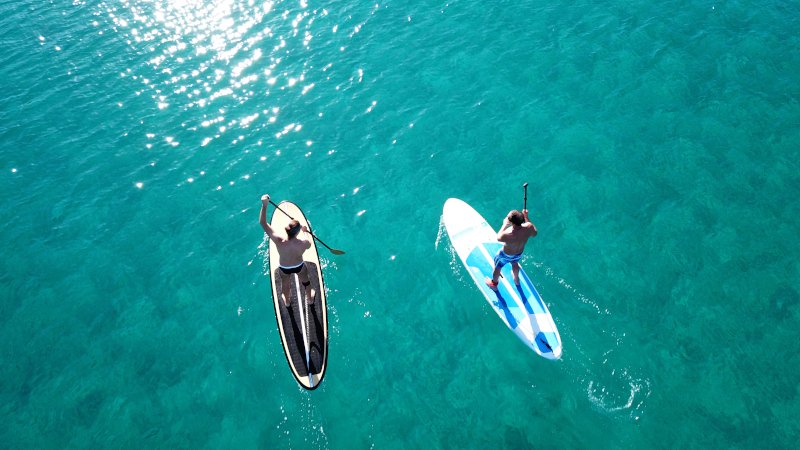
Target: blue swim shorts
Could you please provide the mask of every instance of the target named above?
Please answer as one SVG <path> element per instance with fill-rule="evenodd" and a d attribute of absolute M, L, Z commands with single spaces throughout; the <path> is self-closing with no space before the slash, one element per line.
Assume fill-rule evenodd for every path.
<path fill-rule="evenodd" d="M 497 252 L 494 258 L 495 267 L 499 269 L 505 265 L 510 263 L 514 263 L 518 262 L 521 258 L 523 254 L 511 255 L 506 254 L 502 249 Z"/>

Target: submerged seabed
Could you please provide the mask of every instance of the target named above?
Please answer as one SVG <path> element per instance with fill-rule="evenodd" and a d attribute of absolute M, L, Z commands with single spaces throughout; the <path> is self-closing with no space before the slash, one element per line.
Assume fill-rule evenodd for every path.
<path fill-rule="evenodd" d="M 0 387 L 0 446 L 7 448 L 151 447 L 156 448 L 790 448 L 800 433 L 798 426 L 798 256 L 800 97 L 799 9 L 785 2 L 551 3 L 531 2 L 369 3 L 144 1 L 44 3 L 25 0 L 0 4 L 0 236 L 0 347 L 4 370 Z M 497 227 L 509 209 L 522 207 L 521 183 L 529 182 L 528 207 L 540 232 L 522 261 L 554 317 L 565 345 L 561 362 L 546 361 L 524 348 L 477 293 L 439 230 L 442 205 L 449 196 L 466 200 Z M 269 291 L 265 241 L 257 221 L 260 194 L 301 204 L 320 238 L 346 255 L 324 254 L 331 336 L 327 376 L 319 390 L 309 393 L 296 386 L 282 353 Z"/>

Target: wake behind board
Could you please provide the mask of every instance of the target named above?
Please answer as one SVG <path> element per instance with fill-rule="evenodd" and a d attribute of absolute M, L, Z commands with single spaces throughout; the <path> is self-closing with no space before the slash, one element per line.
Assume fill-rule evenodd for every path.
<path fill-rule="evenodd" d="M 269 248 L 269 260 L 273 302 L 279 331 L 286 358 L 294 377 L 300 385 L 306 389 L 312 390 L 319 386 L 324 376 L 327 364 L 328 342 L 327 311 L 326 297 L 318 252 L 314 240 L 308 233 L 301 231 L 300 235 L 311 241 L 313 245 L 303 253 L 304 263 L 307 267 L 312 288 L 316 291 L 314 302 L 310 305 L 306 304 L 306 291 L 296 274 L 283 274 L 279 267 L 279 256 L 274 242 L 270 239 Z M 274 209 L 270 224 L 275 231 L 283 230 L 290 221 L 289 215 L 313 231 L 303 213 L 297 205 L 284 200 L 278 205 L 281 210 Z M 291 299 L 288 309 L 281 298 L 282 285 L 285 281 L 291 284 Z"/>
<path fill-rule="evenodd" d="M 520 287 L 514 284 L 510 263 L 502 268 L 497 292 L 485 285 L 485 277 L 491 277 L 494 267 L 493 257 L 503 245 L 496 240 L 497 234 L 484 218 L 468 204 L 456 198 L 450 198 L 445 203 L 443 211 L 443 222 L 450 240 L 460 260 L 487 301 L 506 325 L 529 347 L 538 354 L 548 359 L 560 359 L 562 352 L 562 345 L 560 336 L 550 313 L 530 279 L 520 265 Z"/>

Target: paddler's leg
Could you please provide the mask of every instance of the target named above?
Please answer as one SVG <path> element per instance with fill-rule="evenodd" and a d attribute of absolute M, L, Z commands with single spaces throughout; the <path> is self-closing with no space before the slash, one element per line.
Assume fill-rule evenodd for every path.
<path fill-rule="evenodd" d="M 291 274 L 287 274 L 280 270 L 281 276 L 281 282 L 282 286 L 281 293 L 281 297 L 283 302 L 286 307 L 289 307 L 291 302 L 291 284 L 292 286 Z"/>
<path fill-rule="evenodd" d="M 515 285 L 520 286 L 519 275 L 519 273 L 520 267 L 518 262 L 513 262 L 512 265 L 512 272 Z"/>
<path fill-rule="evenodd" d="M 315 297 L 316 292 L 311 286 L 308 269 L 306 264 L 302 264 L 301 270 L 298 274 L 301 284 L 305 286 L 306 294 L 307 304 L 313 304 Z"/>
<path fill-rule="evenodd" d="M 485 282 L 490 289 L 494 290 L 498 290 L 498 285 L 499 279 L 502 267 L 502 265 L 495 267 L 492 274 L 492 278 L 486 277 Z"/>
<path fill-rule="evenodd" d="M 486 277 L 485 282 L 489 288 L 493 290 L 497 290 L 498 288 L 499 277 L 501 276 L 501 270 L 505 263 L 502 258 L 503 253 L 501 249 L 494 257 L 494 264 L 495 266 L 492 274 L 492 278 Z"/>

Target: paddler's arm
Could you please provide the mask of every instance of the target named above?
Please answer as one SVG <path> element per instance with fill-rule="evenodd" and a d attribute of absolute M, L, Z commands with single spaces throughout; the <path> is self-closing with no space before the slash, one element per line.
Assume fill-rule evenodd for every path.
<path fill-rule="evenodd" d="M 303 231 L 308 234 L 308 238 L 306 240 L 306 249 L 310 248 L 313 244 L 313 235 L 310 230 L 306 225 L 302 225 L 302 231 Z"/>
<path fill-rule="evenodd" d="M 508 219 L 508 217 L 504 217 L 503 223 L 498 232 L 497 236 L 497 240 L 501 242 L 505 242 L 506 238 L 505 237 L 506 235 L 505 230 L 512 225 L 511 224 L 511 223 Z"/>
<path fill-rule="evenodd" d="M 529 210 L 525 209 L 522 211 L 524 218 L 525 222 L 530 225 L 530 237 L 535 237 L 538 233 L 538 231 L 535 225 L 530 220 L 528 215 L 528 211 Z"/>
<path fill-rule="evenodd" d="M 260 217 L 259 221 L 266 234 L 271 238 L 274 238 L 274 231 L 268 223 L 266 217 L 267 208 L 269 203 L 270 196 L 266 194 L 261 197 L 262 202 L 262 206 L 260 212 Z"/>

